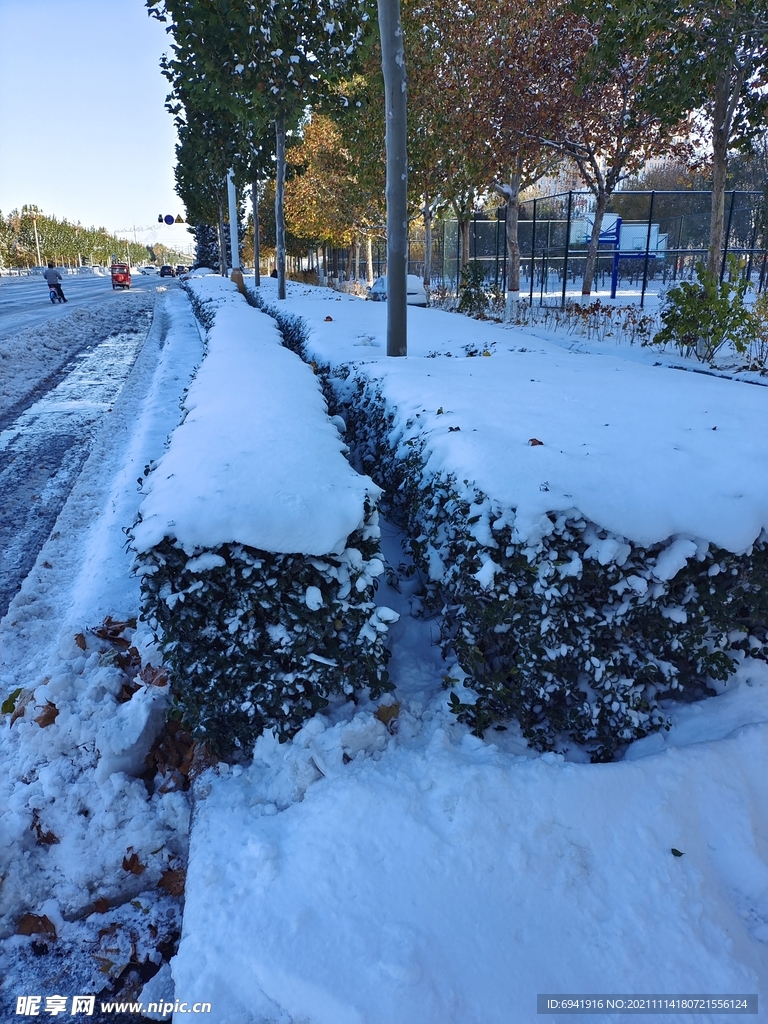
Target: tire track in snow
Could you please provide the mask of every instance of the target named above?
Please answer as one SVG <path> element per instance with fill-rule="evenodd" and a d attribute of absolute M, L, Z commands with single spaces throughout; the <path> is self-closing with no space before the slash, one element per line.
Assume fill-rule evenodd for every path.
<path fill-rule="evenodd" d="M 97 432 L 123 387 L 146 337 L 145 332 L 118 333 L 78 356 L 73 367 L 63 380 L 19 416 L 12 425 L 0 433 L 0 616 L 4 615 L 11 601 L 34 564 L 88 456 Z"/>

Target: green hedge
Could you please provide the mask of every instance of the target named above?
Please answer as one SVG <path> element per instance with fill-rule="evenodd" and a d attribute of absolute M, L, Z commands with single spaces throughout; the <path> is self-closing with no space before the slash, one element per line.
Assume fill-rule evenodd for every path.
<path fill-rule="evenodd" d="M 171 680 L 173 709 L 198 738 L 206 740 L 220 755 L 228 755 L 238 748 L 248 748 L 265 729 L 274 729 L 281 741 L 293 736 L 307 719 L 327 706 L 332 697 L 352 698 L 366 686 L 374 699 L 391 687 L 386 669 L 389 653 L 385 645 L 388 615 L 377 611 L 372 599 L 377 576 L 384 570 L 378 553 L 376 511 L 368 508 L 368 527 L 352 535 L 342 555 L 317 558 L 300 555 L 272 554 L 242 545 L 227 545 L 187 555 L 179 545 L 167 539 L 138 559 L 142 583 L 142 614 L 156 634 Z M 199 557 L 209 561 L 212 554 L 217 564 L 199 571 Z"/>
<path fill-rule="evenodd" d="M 763 537 L 748 553 L 739 556 L 705 543 L 670 582 L 655 577 L 656 560 L 669 542 L 643 548 L 609 534 L 577 513 L 549 513 L 550 531 L 535 548 L 522 546 L 513 536 L 514 510 L 500 506 L 465 480 L 428 473 L 422 453 L 423 439 L 394 437 L 393 418 L 376 380 L 344 385 L 350 439 L 367 472 L 386 489 L 393 511 L 404 523 L 413 557 L 428 581 L 428 603 L 440 611 L 442 648 L 454 651 L 478 699 L 468 704 L 451 694 L 452 710 L 478 734 L 515 718 L 530 741 L 540 750 L 562 749 L 575 740 L 597 761 L 612 759 L 621 746 L 667 725 L 661 699 L 695 700 L 711 694 L 710 682 L 729 678 L 741 651 L 764 658 L 768 612 L 768 548 Z M 602 565 L 597 556 L 602 540 L 616 551 L 613 559 Z"/>

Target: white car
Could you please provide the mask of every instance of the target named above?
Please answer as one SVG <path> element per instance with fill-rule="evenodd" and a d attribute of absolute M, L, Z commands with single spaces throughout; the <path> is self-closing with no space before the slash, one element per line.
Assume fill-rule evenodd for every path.
<path fill-rule="evenodd" d="M 410 305 L 427 307 L 427 295 L 422 280 L 414 275 L 407 275 L 406 284 L 406 302 Z M 387 301 L 387 279 L 385 275 L 377 279 L 368 291 L 367 298 L 373 301 Z"/>
<path fill-rule="evenodd" d="M 144 275 L 155 275 L 159 274 L 159 268 L 153 265 L 147 265 L 139 268 L 140 273 Z"/>

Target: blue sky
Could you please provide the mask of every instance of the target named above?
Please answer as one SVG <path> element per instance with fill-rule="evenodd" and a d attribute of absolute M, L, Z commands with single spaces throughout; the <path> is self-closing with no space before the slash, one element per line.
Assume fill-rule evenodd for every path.
<path fill-rule="evenodd" d="M 174 190 L 175 132 L 171 115 L 163 108 L 168 84 L 159 71 L 159 59 L 170 43 L 164 26 L 148 16 L 142 0 L 0 0 L 0 210 L 5 214 L 27 202 L 37 204 L 46 213 L 110 230 L 156 225 L 158 213 L 185 213 Z"/>

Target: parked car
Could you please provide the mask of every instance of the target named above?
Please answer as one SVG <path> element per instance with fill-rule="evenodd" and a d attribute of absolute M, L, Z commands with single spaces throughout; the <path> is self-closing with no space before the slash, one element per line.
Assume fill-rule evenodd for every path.
<path fill-rule="evenodd" d="M 188 273 L 189 268 L 183 265 L 177 265 L 175 270 L 176 276 L 180 276 L 180 275 Z"/>
<path fill-rule="evenodd" d="M 157 275 L 159 271 L 155 265 L 147 265 L 139 268 L 141 274 L 146 275 Z"/>
<path fill-rule="evenodd" d="M 173 267 L 169 265 L 163 265 L 160 269 L 160 276 L 163 277 L 169 276 L 171 277 L 175 277 L 175 272 Z"/>
<path fill-rule="evenodd" d="M 420 278 L 414 275 L 408 275 L 406 281 L 406 302 L 410 305 L 427 307 L 427 297 L 423 283 Z M 377 279 L 368 291 L 367 298 L 373 301 L 387 301 L 387 279 L 385 275 Z"/>

